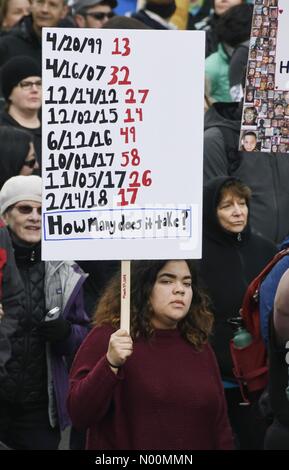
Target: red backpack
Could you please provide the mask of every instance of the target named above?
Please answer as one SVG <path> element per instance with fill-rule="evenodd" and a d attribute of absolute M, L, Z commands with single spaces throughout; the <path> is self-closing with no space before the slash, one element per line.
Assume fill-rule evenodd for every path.
<path fill-rule="evenodd" d="M 234 344 L 233 340 L 230 341 L 230 348 L 233 365 L 233 373 L 240 387 L 240 390 L 245 403 L 250 403 L 249 397 L 263 390 L 266 386 L 268 382 L 268 375 L 267 352 L 265 344 L 261 334 L 259 303 L 259 290 L 262 282 L 277 262 L 285 256 L 289 254 L 289 247 L 276 254 L 261 272 L 249 285 L 245 293 L 240 314 L 245 328 L 251 333 L 253 340 L 249 345 L 239 350 Z"/>

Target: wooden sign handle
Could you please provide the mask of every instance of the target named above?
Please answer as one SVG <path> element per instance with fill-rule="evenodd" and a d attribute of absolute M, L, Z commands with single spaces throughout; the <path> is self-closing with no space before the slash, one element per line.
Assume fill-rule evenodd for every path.
<path fill-rule="evenodd" d="M 130 273 L 131 261 L 121 261 L 121 309 L 120 324 L 120 328 L 125 330 L 130 334 Z"/>

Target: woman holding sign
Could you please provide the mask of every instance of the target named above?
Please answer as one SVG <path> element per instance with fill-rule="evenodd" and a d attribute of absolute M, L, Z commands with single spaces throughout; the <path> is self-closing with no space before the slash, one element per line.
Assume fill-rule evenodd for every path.
<path fill-rule="evenodd" d="M 68 407 L 74 425 L 80 429 L 88 429 L 87 440 L 87 449 L 101 450 L 128 449 L 172 450 L 233 449 L 231 428 L 228 421 L 224 396 L 215 357 L 207 341 L 212 327 L 212 316 L 207 307 L 207 298 L 199 291 L 195 271 L 191 261 L 180 260 L 174 261 L 149 261 L 137 261 L 132 263 L 131 318 L 131 336 L 127 331 L 119 329 L 120 315 L 120 278 L 116 276 L 106 290 L 99 303 L 95 316 L 95 326 L 80 348 L 72 366 Z"/>

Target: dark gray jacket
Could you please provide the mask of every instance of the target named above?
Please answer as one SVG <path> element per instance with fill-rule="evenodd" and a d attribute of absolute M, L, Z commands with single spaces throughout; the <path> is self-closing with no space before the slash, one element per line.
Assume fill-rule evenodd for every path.
<path fill-rule="evenodd" d="M 240 131 L 240 109 L 238 103 L 215 103 L 207 112 L 205 116 L 204 157 L 204 183 L 217 176 L 227 176 L 232 175 L 238 177 L 252 189 L 251 209 L 251 227 L 257 232 L 275 242 L 279 242 L 289 233 L 289 155 L 280 153 L 242 152 L 237 151 Z"/>
<path fill-rule="evenodd" d="M 36 34 L 33 29 L 32 20 L 32 16 L 30 15 L 22 18 L 18 24 L 5 36 L 1 37 L 0 42 L 0 67 L 10 59 L 16 56 L 28 56 L 32 58 L 36 61 L 41 65 L 41 55 L 42 51 L 41 46 L 41 40 Z"/>

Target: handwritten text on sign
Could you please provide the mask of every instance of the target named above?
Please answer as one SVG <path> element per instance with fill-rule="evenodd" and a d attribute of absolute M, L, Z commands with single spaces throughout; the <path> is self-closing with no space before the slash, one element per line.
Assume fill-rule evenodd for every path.
<path fill-rule="evenodd" d="M 275 83 L 276 87 L 280 90 L 289 90 L 289 64 L 288 41 L 288 35 L 289 13 L 289 7 L 288 0 L 278 0 L 278 32 L 277 36 L 276 59 L 276 70 Z"/>
<path fill-rule="evenodd" d="M 201 204 L 201 168 L 201 125 L 191 116 L 201 108 L 203 90 L 193 82 L 198 80 L 192 66 L 185 63 L 185 57 L 193 53 L 193 44 L 186 45 L 184 59 L 171 51 L 178 46 L 184 48 L 184 41 L 172 31 L 162 37 L 152 31 L 69 30 L 45 29 L 43 33 L 43 67 L 44 89 L 43 119 L 44 189 L 44 257 L 51 258 L 67 257 L 76 259 L 121 258 L 119 247 L 112 245 L 111 240 L 130 240 L 131 260 L 147 241 L 144 258 L 183 256 L 173 253 L 171 242 L 161 255 L 159 248 L 152 249 L 153 239 L 175 240 L 175 248 L 180 237 L 190 239 L 193 230 L 199 230 L 200 210 L 196 220 L 192 221 L 192 208 Z M 80 242 L 89 239 L 100 252 L 100 256 L 91 253 L 92 247 Z M 48 242 L 68 240 L 64 247 Z M 181 76 L 184 84 L 177 86 Z M 197 35 L 199 39 L 203 44 L 203 36 Z M 200 253 L 200 246 L 193 248 Z"/>

